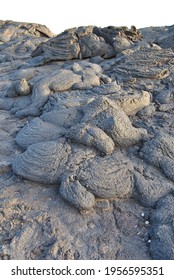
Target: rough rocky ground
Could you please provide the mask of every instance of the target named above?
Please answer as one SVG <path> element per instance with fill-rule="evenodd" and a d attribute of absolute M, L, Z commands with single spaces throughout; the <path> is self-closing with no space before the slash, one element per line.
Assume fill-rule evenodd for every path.
<path fill-rule="evenodd" d="M 174 259 L 174 121 L 173 117 L 174 105 L 174 47 L 173 43 L 174 27 L 150 27 L 138 30 L 133 26 L 129 29 L 125 27 L 111 27 L 101 28 L 90 26 L 69 29 L 56 36 L 49 29 L 42 25 L 7 21 L 0 21 L 0 233 L 0 259 L 113 259 Z"/>

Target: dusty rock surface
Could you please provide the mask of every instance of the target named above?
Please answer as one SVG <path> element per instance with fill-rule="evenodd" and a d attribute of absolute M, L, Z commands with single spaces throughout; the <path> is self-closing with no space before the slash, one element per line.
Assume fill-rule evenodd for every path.
<path fill-rule="evenodd" d="M 173 45 L 174 27 L 151 27 L 138 30 L 134 26 L 130 28 L 109 26 L 104 28 L 89 26 L 69 29 L 56 36 L 46 27 L 41 25 L 8 21 L 0 21 L 0 259 L 74 259 L 78 260 L 91 259 L 174 259 L 173 223 L 174 215 L 174 117 L 174 58 Z"/>

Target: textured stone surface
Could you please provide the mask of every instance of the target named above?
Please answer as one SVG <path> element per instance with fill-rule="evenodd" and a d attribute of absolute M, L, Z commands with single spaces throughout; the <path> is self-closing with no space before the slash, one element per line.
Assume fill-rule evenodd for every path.
<path fill-rule="evenodd" d="M 174 198 L 171 194 L 163 198 L 158 202 L 153 214 L 151 218 L 152 227 L 150 232 L 151 240 L 150 250 L 152 255 L 155 259 L 164 259 L 165 255 L 165 259 L 172 260 L 174 259 L 174 241 L 173 230 L 174 208 Z"/>
<path fill-rule="evenodd" d="M 134 27 L 130 30 L 121 27 L 119 28 L 112 26 L 104 28 L 100 28 L 92 26 L 82 27 L 69 29 L 58 35 L 44 44 L 40 44 L 32 54 L 33 57 L 37 57 L 40 56 L 40 62 L 44 63 L 48 61 L 59 60 L 67 60 L 81 58 L 85 58 L 99 56 L 106 58 L 113 57 L 116 53 L 121 51 L 127 48 L 130 48 L 134 41 L 141 40 L 141 36 L 138 30 Z M 37 63 L 37 59 L 32 59 L 29 64 Z"/>
<path fill-rule="evenodd" d="M 80 125 L 73 126 L 67 134 L 66 137 L 71 140 L 75 142 L 80 143 L 86 145 L 90 147 L 94 147 L 95 148 L 100 152 L 104 154 L 111 154 L 114 150 L 114 143 L 112 139 L 108 136 L 106 135 L 104 131 L 99 128 L 95 126 L 88 125 L 84 123 L 83 123 Z"/>
<path fill-rule="evenodd" d="M 151 140 L 145 143 L 145 144 L 141 151 L 140 155 L 146 160 L 150 163 L 161 169 L 167 177 L 173 181 L 174 181 L 174 168 L 173 170 L 174 164 L 174 137 L 172 137 L 168 134 L 163 133 L 159 133 Z"/>
<path fill-rule="evenodd" d="M 81 167 L 77 175 L 77 177 L 83 185 L 97 197 L 102 198 L 111 198 L 116 197 L 123 198 L 131 195 L 133 186 L 133 183 L 131 171 L 133 170 L 131 163 L 128 158 L 126 158 L 120 151 L 116 151 L 112 156 L 107 156 L 103 158 L 99 157 L 89 161 L 88 166 Z"/>
<path fill-rule="evenodd" d="M 53 124 L 49 122 L 45 122 L 43 121 L 39 118 L 35 118 L 20 130 L 18 134 L 16 136 L 15 140 L 18 145 L 25 149 L 29 146 L 36 143 L 45 141 L 56 140 L 60 138 L 65 134 L 66 130 L 60 127 L 58 127 Z"/>
<path fill-rule="evenodd" d="M 21 176 L 25 177 L 34 181 L 46 183 L 54 183 L 58 182 L 59 177 L 66 171 L 65 166 L 71 149 L 69 145 L 65 143 L 64 139 L 60 139 L 60 141 L 48 141 L 34 144 L 29 146 L 27 150 L 13 161 L 13 168 L 14 172 Z"/>
<path fill-rule="evenodd" d="M 174 148 L 173 119 L 174 100 L 173 96 L 174 80 L 174 54 L 172 49 L 173 27 L 154 27 L 138 30 L 133 25 L 131 28 L 110 26 L 101 28 L 95 26 L 77 27 L 67 30 L 56 36 L 43 25 L 0 20 L 0 175 L 0 259 L 72 259 L 81 260 L 88 259 L 111 260 L 128 259 L 174 259 L 173 230 L 174 159 L 173 152 Z"/>

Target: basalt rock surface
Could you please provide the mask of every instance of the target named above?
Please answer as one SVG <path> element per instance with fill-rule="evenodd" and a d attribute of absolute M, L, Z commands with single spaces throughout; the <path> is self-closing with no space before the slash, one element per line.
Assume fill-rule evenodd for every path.
<path fill-rule="evenodd" d="M 174 117 L 174 55 L 172 43 L 174 27 L 154 27 L 137 30 L 134 26 L 130 28 L 109 26 L 104 28 L 89 26 L 69 29 L 56 36 L 47 27 L 37 24 L 0 21 L 0 180 L 0 259 L 74 259 L 78 260 L 93 259 L 174 259 L 173 229 L 174 173 Z"/>
<path fill-rule="evenodd" d="M 141 33 L 133 25 L 130 30 L 126 27 L 116 27 L 112 26 L 101 28 L 94 26 L 89 26 L 83 27 L 74 28 L 66 30 L 60 34 L 44 43 L 41 43 L 32 54 L 32 56 L 37 58 L 30 61 L 31 64 L 36 63 L 44 63 L 49 61 L 62 60 L 66 60 L 82 58 L 87 58 L 91 57 L 100 56 L 105 58 L 109 58 L 113 57 L 118 53 L 130 47 L 135 43 L 141 40 Z"/>

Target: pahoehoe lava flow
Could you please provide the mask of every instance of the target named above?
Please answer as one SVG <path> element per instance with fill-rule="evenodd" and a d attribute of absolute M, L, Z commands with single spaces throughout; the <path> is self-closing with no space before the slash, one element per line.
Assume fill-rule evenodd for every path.
<path fill-rule="evenodd" d="M 173 42 L 174 26 L 138 28 L 110 26 L 106 27 L 88 26 L 74 27 L 55 36 L 45 25 L 31 23 L 7 21 L 0 20 L 0 172 L 0 259 L 174 259 L 174 134 L 174 47 Z"/>

